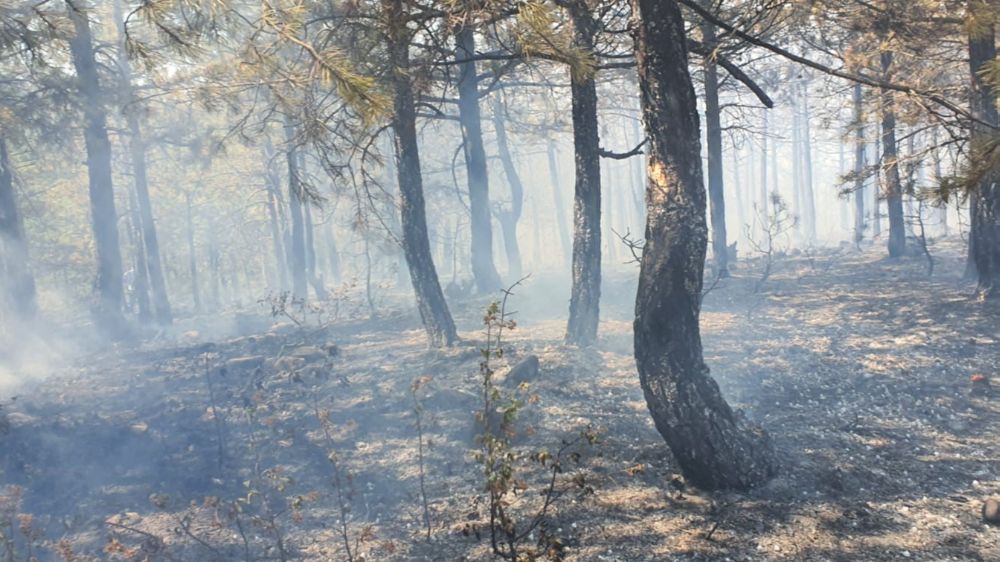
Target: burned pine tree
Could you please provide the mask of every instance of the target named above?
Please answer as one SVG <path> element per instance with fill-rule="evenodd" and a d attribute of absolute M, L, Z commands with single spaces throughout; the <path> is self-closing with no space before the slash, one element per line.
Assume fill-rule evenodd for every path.
<path fill-rule="evenodd" d="M 741 419 L 724 400 L 703 359 L 699 322 L 702 281 L 707 244 L 706 194 L 703 182 L 697 103 L 688 69 L 684 23 L 676 1 L 631 0 L 644 121 L 649 142 L 648 164 L 646 241 L 642 256 L 634 322 L 634 351 L 642 388 L 656 427 L 667 442 L 686 477 L 701 487 L 747 489 L 766 481 L 776 471 L 776 458 L 767 434 Z"/>
<path fill-rule="evenodd" d="M 501 281 L 494 264 L 488 169 L 482 133 L 481 115 L 475 57 L 475 43 L 474 28 L 467 22 L 463 22 L 456 30 L 455 39 L 456 45 L 455 56 L 458 62 L 459 75 L 457 87 L 459 96 L 459 121 L 462 130 L 469 194 L 471 237 L 471 265 L 478 293 L 493 293 L 501 288 Z"/>
<path fill-rule="evenodd" d="M 571 71 L 572 115 L 576 173 L 575 180 L 573 245 L 572 256 L 572 284 L 566 341 L 578 345 L 589 345 L 596 341 L 600 312 L 601 266 L 601 153 L 597 109 L 596 81 L 592 72 Z M 573 27 L 575 46 L 589 53 L 593 51 L 598 24 L 588 4 L 581 0 L 577 0 L 567 4 Z"/>
<path fill-rule="evenodd" d="M 91 220 L 94 237 L 97 266 L 95 285 L 97 299 L 92 310 L 96 324 L 111 335 L 122 335 L 125 325 L 122 309 L 124 300 L 122 259 L 120 249 L 112 177 L 112 160 L 111 147 L 108 137 L 106 112 L 98 74 L 94 42 L 87 13 L 72 2 L 67 2 L 67 8 L 74 32 L 69 44 L 77 80 L 77 89 L 83 109 L 84 121 L 84 136 L 87 158 Z"/>
<path fill-rule="evenodd" d="M 970 262 L 978 278 L 977 291 L 979 298 L 993 300 L 1000 298 L 1000 131 L 1000 113 L 997 108 L 998 85 L 989 81 L 983 71 L 990 64 L 996 65 L 997 55 L 995 24 L 991 18 L 990 3 L 979 0 L 969 0 L 967 10 L 969 35 L 968 45 L 972 98 L 972 147 L 971 176 L 976 182 L 971 187 L 970 201 L 972 222 L 969 243 Z"/>
<path fill-rule="evenodd" d="M 416 114 L 409 60 L 409 51 L 412 35 L 407 26 L 407 15 L 402 0 L 381 0 L 386 27 L 386 37 L 390 68 L 390 84 L 393 94 L 393 109 L 391 122 L 395 135 L 395 153 L 400 194 L 400 208 L 403 247 L 422 322 L 432 345 L 439 346 L 451 346 L 457 339 L 457 332 L 442 291 L 433 261 L 429 242 L 416 125 Z"/>

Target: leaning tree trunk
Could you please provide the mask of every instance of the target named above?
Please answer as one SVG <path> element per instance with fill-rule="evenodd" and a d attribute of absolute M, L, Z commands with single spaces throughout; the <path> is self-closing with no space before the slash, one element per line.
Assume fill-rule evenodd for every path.
<path fill-rule="evenodd" d="M 866 148 L 864 128 L 863 97 L 862 87 L 860 83 L 854 85 L 853 99 L 854 109 L 855 156 L 854 165 L 854 184 L 853 188 L 854 204 L 854 244 L 859 248 L 864 237 L 865 223 L 865 187 L 864 174 L 866 155 Z"/>
<path fill-rule="evenodd" d="M 984 66 L 996 60 L 995 25 L 989 24 L 971 34 L 968 42 L 972 89 L 972 114 L 979 121 L 972 123 L 972 165 L 977 174 L 981 174 L 971 196 L 972 216 L 970 238 L 970 253 L 978 279 L 977 291 L 979 298 L 992 300 L 1000 299 L 1000 168 L 995 165 L 1000 148 L 997 144 L 996 127 L 1000 126 L 1000 116 L 997 109 L 998 93 L 993 86 L 981 73 Z M 971 18 L 978 10 L 989 9 L 990 3 L 981 3 L 970 0 L 968 8 Z M 989 166 L 985 169 L 975 169 Z"/>
<path fill-rule="evenodd" d="M 96 286 L 97 300 L 93 309 L 94 319 L 99 328 L 115 335 L 121 335 L 126 326 L 122 311 L 123 303 L 122 262 L 112 180 L 111 148 L 107 132 L 105 110 L 103 106 L 103 93 L 100 87 L 92 37 L 87 15 L 67 1 L 68 10 L 75 32 L 70 44 L 73 63 L 77 76 L 84 116 L 84 135 L 87 159 L 91 216 L 97 262 Z"/>
<path fill-rule="evenodd" d="M 898 150 L 895 130 L 896 122 L 893 93 L 885 88 L 881 90 L 881 106 L 882 114 L 881 133 L 883 153 L 882 164 L 884 170 L 886 182 L 886 196 L 889 227 L 888 250 L 890 257 L 899 257 L 905 254 L 905 221 L 902 197 L 902 186 L 899 169 L 898 158 Z M 893 61 L 893 54 L 889 51 L 881 51 L 880 58 L 883 77 L 888 78 L 889 70 Z"/>
<path fill-rule="evenodd" d="M 495 99 L 493 106 L 493 122 L 497 139 L 498 151 L 503 170 L 510 188 L 510 208 L 498 211 L 498 218 L 502 228 L 504 245 L 507 258 L 509 277 L 514 280 L 522 278 L 522 261 L 517 236 L 517 227 L 523 211 L 523 185 L 510 152 L 503 112 L 504 107 L 500 99 Z"/>
<path fill-rule="evenodd" d="M 121 83 L 126 105 L 124 111 L 130 135 L 130 150 L 134 174 L 134 183 L 137 202 L 139 223 L 150 285 L 153 312 L 157 322 L 163 325 L 171 325 L 173 317 L 165 282 L 156 227 L 153 215 L 147 175 L 146 150 L 139 119 L 139 103 L 133 92 L 130 62 L 126 54 L 124 22 L 120 8 L 120 2 L 116 1 L 114 5 L 115 17 L 119 35 L 119 66 L 121 74 Z"/>
<path fill-rule="evenodd" d="M 566 342 L 584 346 L 591 344 L 597 339 L 601 277 L 601 173 L 596 84 L 593 75 L 582 76 L 571 72 L 572 112 L 576 170 L 575 185 L 571 299 L 566 338 Z M 570 4 L 570 13 L 573 23 L 576 46 L 587 51 L 593 50 L 597 24 L 584 1 Z"/>
<path fill-rule="evenodd" d="M 458 66 L 459 119 L 464 139 L 464 148 L 468 182 L 471 236 L 471 267 L 479 293 L 492 293 L 500 289 L 502 284 L 494 263 L 487 162 L 483 141 L 476 64 L 472 59 L 475 55 L 474 31 L 470 26 L 460 26 L 456 32 L 456 58 L 461 61 Z"/>
<path fill-rule="evenodd" d="M 0 247 L 3 251 L 1 262 L 5 277 L 4 282 L 9 308 L 14 314 L 16 320 L 30 320 L 36 315 L 37 307 L 35 282 L 29 264 L 28 247 L 22 219 L 17 205 L 10 159 L 5 138 L 0 137 Z"/>
<path fill-rule="evenodd" d="M 443 294 L 432 258 L 428 235 L 416 126 L 416 114 L 409 65 L 410 32 L 406 28 L 406 14 L 403 7 L 403 0 L 381 0 L 388 25 L 388 51 L 393 70 L 391 74 L 391 84 L 394 95 L 392 123 L 395 134 L 395 145 L 398 175 L 403 246 L 420 314 L 431 344 L 435 346 L 452 345 L 457 339 L 456 329 Z"/>
<path fill-rule="evenodd" d="M 746 489 L 762 483 L 775 472 L 776 459 L 767 433 L 744 422 L 727 404 L 703 360 L 699 321 L 703 271 L 707 242 L 705 215 L 706 196 L 702 175 L 697 105 L 688 69 L 684 23 L 675 0 L 631 0 L 636 24 L 636 50 L 645 124 L 649 142 L 646 242 L 642 256 L 634 326 L 634 349 L 642 387 L 656 427 L 667 442 L 686 477 L 701 487 Z"/>
<path fill-rule="evenodd" d="M 719 101 L 719 87 L 717 66 L 713 57 L 716 46 L 715 27 L 706 20 L 701 26 L 703 40 L 710 55 L 704 58 L 703 65 L 706 125 L 707 130 L 708 184 L 714 260 L 717 278 L 729 277 L 724 188 L 721 113 Z M 766 171 L 762 176 L 762 185 L 766 184 Z M 763 149 L 766 155 L 766 144 Z"/>

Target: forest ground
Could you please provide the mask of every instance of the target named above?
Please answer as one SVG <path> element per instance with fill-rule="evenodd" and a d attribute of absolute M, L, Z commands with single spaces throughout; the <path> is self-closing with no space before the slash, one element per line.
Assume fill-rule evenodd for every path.
<path fill-rule="evenodd" d="M 552 450 L 590 425 L 600 430 L 600 442 L 581 448 L 579 462 L 565 461 L 545 530 L 565 547 L 559 556 L 580 561 L 727 560 L 1000 560 L 1000 528 L 984 526 L 979 514 L 982 499 L 1000 494 L 1000 406 L 995 398 L 971 395 L 973 374 L 996 377 L 1000 358 L 1000 309 L 971 301 L 958 244 L 939 244 L 937 273 L 928 279 L 922 257 L 885 260 L 883 248 L 829 250 L 778 258 L 774 275 L 755 293 L 760 263 L 745 262 L 707 295 L 701 320 L 706 359 L 729 401 L 770 431 L 782 459 L 781 473 L 768 485 L 748 493 L 704 492 L 685 486 L 646 409 L 630 352 L 635 273 L 627 268 L 605 280 L 600 342 L 589 350 L 563 345 L 566 280 L 541 274 L 525 282 L 511 299 L 519 325 L 505 337 L 507 364 L 535 353 L 542 365 L 520 423 L 519 451 Z M 475 462 L 482 314 L 488 298 L 451 302 L 464 342 L 449 350 L 428 350 L 417 319 L 404 302 L 389 303 L 379 319 L 339 320 L 320 330 L 273 321 L 260 307 L 241 313 L 181 322 L 175 334 L 77 355 L 4 402 L 5 427 L 0 436 L 0 482 L 24 489 L 19 512 L 33 513 L 38 545 L 77 557 L 144 560 L 487 560 L 490 547 L 481 468 Z M 510 506 L 522 526 L 540 505 L 546 474 L 538 464 L 524 459 L 515 470 L 527 487 Z M 425 486 L 432 531 L 426 542 L 420 488 L 420 451 L 411 383 L 421 377 L 431 377 L 416 393 L 422 408 Z M 14 512 L 8 487 L 0 519 Z"/>

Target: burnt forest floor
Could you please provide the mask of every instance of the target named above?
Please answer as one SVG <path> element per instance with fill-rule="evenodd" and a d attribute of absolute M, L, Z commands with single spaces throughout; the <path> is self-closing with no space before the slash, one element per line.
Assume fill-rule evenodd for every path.
<path fill-rule="evenodd" d="M 922 258 L 884 259 L 882 248 L 827 250 L 778 258 L 773 276 L 755 293 L 760 263 L 744 263 L 707 295 L 701 320 L 706 360 L 731 403 L 770 431 L 783 463 L 778 477 L 750 493 L 705 492 L 685 486 L 645 407 L 631 355 L 631 321 L 635 271 L 626 268 L 605 280 L 600 342 L 586 351 L 562 343 L 566 287 L 541 275 L 526 281 L 511 299 L 519 325 L 504 337 L 506 354 L 497 372 L 533 353 L 542 367 L 525 392 L 528 403 L 519 419 L 515 476 L 524 486 L 508 507 L 522 526 L 540 506 L 547 473 L 527 456 L 594 427 L 601 439 L 564 463 L 545 524 L 524 540 L 527 545 L 545 535 L 559 540 L 562 559 L 584 561 L 734 560 L 1000 560 L 1000 529 L 980 522 L 982 499 L 1000 494 L 1000 402 L 971 393 L 973 374 L 999 377 L 1000 308 L 971 301 L 958 245 L 941 245 L 935 276 L 928 278 Z M 17 537 L 0 550 L 35 547 L 41 560 L 489 560 L 488 515 L 480 467 L 475 461 L 482 315 L 488 298 L 451 302 L 464 342 L 451 349 L 428 350 L 416 316 L 404 302 L 385 308 L 378 319 L 339 320 L 321 328 L 274 321 L 259 309 L 227 317 L 234 329 L 226 337 L 182 328 L 150 340 L 79 355 L 3 403 L 0 466 L 0 533 Z M 431 536 L 427 541 L 420 489 L 421 441 Z M 425 380 L 415 393 L 424 435 L 419 440 L 412 382 Z"/>

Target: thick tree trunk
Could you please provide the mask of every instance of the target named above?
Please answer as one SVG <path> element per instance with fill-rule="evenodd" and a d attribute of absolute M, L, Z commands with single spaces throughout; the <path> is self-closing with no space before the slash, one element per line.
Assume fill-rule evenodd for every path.
<path fill-rule="evenodd" d="M 13 312 L 15 320 L 28 321 L 35 317 L 37 307 L 35 282 L 30 267 L 28 246 L 24 231 L 23 220 L 19 212 L 14 186 L 13 172 L 5 138 L 0 137 L 0 247 L 3 251 L 2 256 L 2 263 L 8 308 Z"/>
<path fill-rule="evenodd" d="M 286 146 L 285 151 L 288 175 L 288 185 L 289 215 L 291 223 L 291 236 L 290 253 L 288 257 L 292 280 L 292 294 L 295 298 L 304 299 L 308 298 L 305 232 L 303 212 L 302 189 L 299 165 L 295 144 L 295 128 L 286 117 L 284 128 Z"/>
<path fill-rule="evenodd" d="M 202 312 L 202 307 L 198 275 L 197 258 L 195 249 L 192 202 L 193 195 L 190 191 L 185 193 L 186 213 L 187 239 L 189 258 L 189 269 L 193 304 L 195 312 Z"/>
<path fill-rule="evenodd" d="M 729 276 L 725 208 L 722 143 L 721 111 L 719 101 L 719 90 L 717 66 L 712 55 L 703 58 L 703 66 L 707 143 L 708 193 L 709 197 L 713 247 L 713 254 L 717 277 L 724 278 Z M 716 38 L 714 26 L 704 21 L 701 26 L 703 40 L 707 49 L 714 52 L 716 45 Z M 766 170 L 762 175 L 762 186 L 766 186 Z M 764 137 L 764 150 L 766 155 L 766 137 Z"/>
<path fill-rule="evenodd" d="M 395 134 L 395 144 L 400 192 L 401 225 L 403 230 L 403 245 L 420 314 L 431 344 L 435 346 L 451 346 L 457 339 L 457 333 L 443 294 L 432 258 L 428 236 L 419 153 L 416 130 L 416 114 L 409 67 L 410 32 L 406 29 L 406 17 L 402 0 L 381 0 L 388 25 L 388 51 L 393 70 L 390 83 L 394 94 L 394 110 L 392 123 Z"/>
<path fill-rule="evenodd" d="M 571 77 L 572 112 L 576 171 L 575 183 L 571 297 L 566 342 L 583 346 L 590 345 L 596 340 L 599 320 L 599 308 L 601 276 L 601 169 L 596 84 L 593 76 L 575 76 Z M 586 2 L 573 2 L 570 6 L 570 15 L 573 22 L 575 44 L 579 48 L 591 51 L 597 26 Z"/>
<path fill-rule="evenodd" d="M 636 54 L 649 148 L 646 241 L 641 265 L 634 326 L 635 354 L 642 387 L 656 427 L 667 442 L 686 477 L 700 487 L 747 489 L 762 483 L 775 472 L 776 460 L 767 434 L 743 421 L 727 404 L 703 360 L 699 321 L 703 271 L 707 240 L 705 217 L 706 193 L 703 185 L 697 105 L 688 69 L 684 23 L 675 0 L 632 0 L 636 34 Z"/>
<path fill-rule="evenodd" d="M 493 258 L 493 245 L 487 163 L 482 133 L 476 62 L 468 60 L 475 56 L 474 30 L 470 27 L 462 26 L 456 30 L 456 59 L 468 61 L 458 64 L 459 119 L 463 135 L 469 194 L 471 238 L 471 265 L 478 292 L 483 294 L 495 292 L 501 288 L 501 280 L 496 270 Z"/>
<path fill-rule="evenodd" d="M 495 99 L 492 110 L 492 115 L 497 141 L 499 157 L 510 189 L 510 207 L 506 209 L 499 209 L 498 218 L 502 228 L 504 245 L 508 264 L 508 275 L 513 281 L 522 278 L 522 261 L 517 236 L 517 227 L 523 211 L 523 200 L 524 188 L 510 152 L 504 118 L 504 108 L 499 99 Z"/>
<path fill-rule="evenodd" d="M 78 80 L 78 86 L 84 113 L 84 135 L 87 157 L 91 217 L 97 262 L 96 283 L 97 300 L 93 309 L 94 319 L 99 328 L 117 336 L 122 335 L 126 324 L 122 313 L 123 299 L 122 262 L 112 180 L 111 148 L 107 133 L 103 94 L 100 87 L 90 26 L 86 14 L 67 1 L 68 10 L 75 34 L 70 42 L 72 57 Z"/>
<path fill-rule="evenodd" d="M 855 146 L 854 177 L 853 195 L 854 199 L 854 243 L 859 246 L 864 237 L 865 225 L 865 183 L 863 175 L 866 164 L 866 148 L 864 128 L 863 95 L 861 84 L 855 84 L 853 93 Z"/>
<path fill-rule="evenodd" d="M 904 255 L 906 248 L 905 221 L 902 197 L 902 188 L 898 160 L 898 150 L 895 130 L 896 122 L 893 93 L 884 88 L 881 92 L 881 134 L 883 151 L 882 166 L 885 174 L 886 186 L 886 196 L 889 224 L 888 250 L 890 257 L 899 257 Z M 884 77 L 888 77 L 893 60 L 893 54 L 889 51 L 882 51 L 880 55 L 881 67 Z"/>
<path fill-rule="evenodd" d="M 984 169 L 970 199 L 971 211 L 971 227 L 969 241 L 971 262 L 978 277 L 977 294 L 981 300 L 1000 300 L 1000 169 L 994 167 L 990 169 Z M 980 167 L 992 160 L 981 152 L 986 149 L 986 144 L 995 140 L 996 130 L 991 128 L 1000 126 L 1000 115 L 997 108 L 998 93 L 980 72 L 986 64 L 995 61 L 997 54 L 994 25 L 990 24 L 969 37 L 968 44 L 972 91 L 972 113 L 980 122 L 972 123 L 972 142 L 974 158 L 972 165 Z M 983 3 L 970 0 L 968 8 L 971 17 L 975 11 L 988 9 L 994 3 Z"/>
<path fill-rule="evenodd" d="M 125 104 L 124 111 L 130 135 L 130 150 L 134 174 L 135 188 L 144 254 L 147 267 L 154 315 L 157 322 L 163 325 L 171 325 L 173 317 L 165 282 L 156 227 L 154 219 L 149 191 L 147 173 L 146 152 L 139 119 L 139 102 L 134 96 L 130 63 L 126 54 L 124 26 L 119 1 L 114 2 L 115 21 L 118 27 L 119 41 L 119 65 Z"/>
<path fill-rule="evenodd" d="M 553 194 L 553 202 L 560 243 L 561 256 L 564 264 L 572 254 L 572 244 L 566 219 L 566 212 L 561 192 L 560 186 L 556 146 L 555 141 L 549 138 L 547 144 L 547 152 L 549 179 Z"/>

